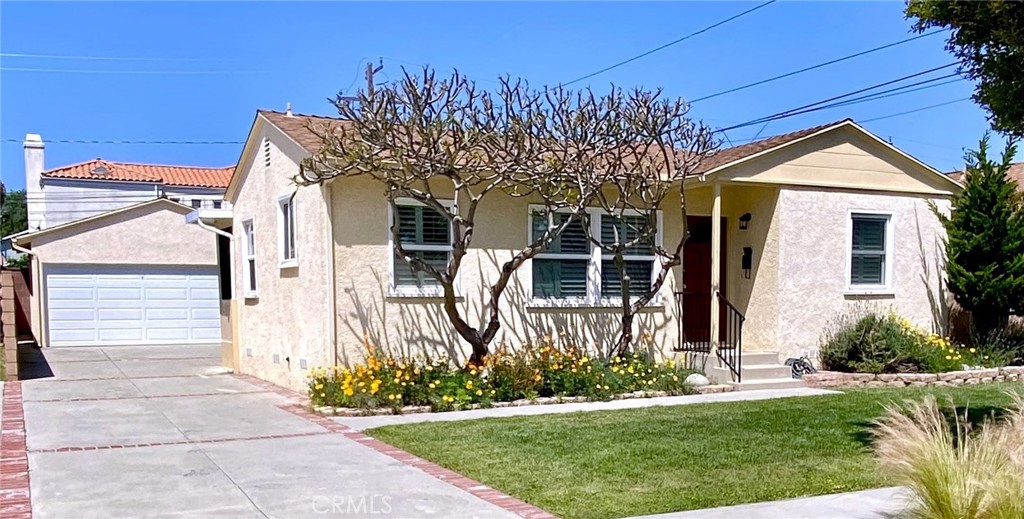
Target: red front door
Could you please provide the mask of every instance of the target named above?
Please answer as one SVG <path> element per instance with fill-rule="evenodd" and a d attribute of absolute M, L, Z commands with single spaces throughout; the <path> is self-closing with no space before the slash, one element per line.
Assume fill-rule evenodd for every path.
<path fill-rule="evenodd" d="M 710 334 L 711 318 L 710 305 L 713 294 L 711 286 L 711 218 L 703 216 L 687 216 L 687 222 L 690 235 L 684 247 L 683 270 L 683 297 L 682 320 L 684 345 L 704 351 L 710 351 Z M 721 219 L 721 232 L 720 277 L 721 291 L 725 292 L 726 270 L 726 218 Z M 720 334 L 723 333 L 721 326 L 725 321 L 720 316 Z"/>

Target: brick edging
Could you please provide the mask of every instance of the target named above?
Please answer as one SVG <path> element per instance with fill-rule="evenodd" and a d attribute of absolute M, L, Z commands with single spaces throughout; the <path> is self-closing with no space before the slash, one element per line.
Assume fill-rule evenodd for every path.
<path fill-rule="evenodd" d="M 9 381 L 4 384 L 2 411 L 2 433 L 0 433 L 0 519 L 31 519 L 32 513 L 29 472 L 21 382 Z"/>
<path fill-rule="evenodd" d="M 1024 366 L 1009 366 L 998 368 L 956 371 L 941 373 L 912 373 L 890 374 L 850 373 L 823 371 L 813 374 L 804 375 L 802 379 L 808 387 L 823 388 L 848 387 L 871 387 L 946 386 L 967 385 L 1024 380 Z"/>
<path fill-rule="evenodd" d="M 535 519 L 557 519 L 557 516 L 514 497 L 412 454 L 370 436 L 362 432 L 352 430 L 343 424 L 313 413 L 306 406 L 292 404 L 279 407 L 319 425 L 332 432 L 341 433 L 346 437 L 405 464 L 420 470 L 429 475 L 502 509 L 524 518 Z"/>

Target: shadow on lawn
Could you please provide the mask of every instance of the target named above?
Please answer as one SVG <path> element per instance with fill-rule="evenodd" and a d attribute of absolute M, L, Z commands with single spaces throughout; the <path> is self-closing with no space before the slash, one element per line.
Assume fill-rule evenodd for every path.
<path fill-rule="evenodd" d="M 987 406 L 957 406 L 952 408 L 947 404 L 943 405 L 940 400 L 940 405 L 949 423 L 950 430 L 955 432 L 955 425 L 957 416 L 962 423 L 965 418 L 973 430 L 979 427 L 987 420 L 996 420 L 1002 417 L 1009 410 L 1005 407 Z M 873 448 L 875 423 L 870 421 L 856 421 L 850 423 L 858 430 L 852 434 L 856 441 L 869 448 Z"/>

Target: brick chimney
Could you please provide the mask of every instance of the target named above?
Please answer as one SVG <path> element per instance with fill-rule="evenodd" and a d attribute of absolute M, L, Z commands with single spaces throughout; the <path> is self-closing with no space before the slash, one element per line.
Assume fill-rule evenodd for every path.
<path fill-rule="evenodd" d="M 45 228 L 45 202 L 43 198 L 43 190 L 41 180 L 43 171 L 45 171 L 44 154 L 45 145 L 39 134 L 27 134 L 23 145 L 24 149 L 27 213 L 28 228 L 33 231 L 39 229 Z"/>

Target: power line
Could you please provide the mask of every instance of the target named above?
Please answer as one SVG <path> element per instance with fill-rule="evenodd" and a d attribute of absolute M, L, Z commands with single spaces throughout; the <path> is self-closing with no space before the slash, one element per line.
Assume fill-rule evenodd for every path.
<path fill-rule="evenodd" d="M 560 86 L 567 86 L 590 78 L 632 62 L 699 35 L 746 15 L 754 12 L 775 2 L 777 0 L 768 0 L 768 1 L 699 30 L 660 46 L 591 73 L 577 78 L 570 81 L 561 83 Z"/>
<path fill-rule="evenodd" d="M 717 130 L 723 132 L 743 127 L 793 116 L 833 107 L 835 106 L 820 106 L 836 101 L 893 84 L 951 67 L 960 63 L 954 62 L 945 65 L 933 68 L 867 87 L 788 110 L 780 112 L 728 127 Z M 941 79 L 949 76 L 945 76 L 902 87 L 903 88 Z M 843 101 L 835 105 L 840 106 L 855 103 Z M 865 102 L 873 99 L 862 99 L 856 102 Z"/>
<path fill-rule="evenodd" d="M 118 144 L 141 145 L 231 145 L 244 144 L 244 141 L 213 141 L 191 140 L 91 140 L 69 139 L 46 139 L 43 143 L 78 144 Z M 23 143 L 23 139 L 9 138 L 5 138 L 2 142 Z"/>
<path fill-rule="evenodd" d="M 70 69 L 46 68 L 19 67 L 0 67 L 0 71 L 23 72 L 54 73 L 85 74 L 118 74 L 141 75 L 215 75 L 238 74 L 255 74 L 264 73 L 267 71 L 175 71 L 121 70 Z"/>
<path fill-rule="evenodd" d="M 21 53 L 0 53 L 0 57 L 44 59 L 83 60 L 113 61 L 158 62 L 199 62 L 204 60 L 193 58 L 165 58 L 143 57 L 124 57 L 102 56 L 78 55 L 65 55 L 43 54 Z"/>
<path fill-rule="evenodd" d="M 782 74 L 769 78 L 701 97 L 690 101 L 691 104 L 750 88 L 810 71 L 859 57 L 876 52 L 900 45 L 945 31 L 940 29 L 895 42 L 827 61 L 819 64 Z"/>
<path fill-rule="evenodd" d="M 910 114 L 932 109 L 957 103 L 972 99 L 970 97 L 963 98 L 927 106 L 915 109 L 877 117 L 872 118 L 859 121 L 861 123 L 867 123 L 886 119 Z"/>

